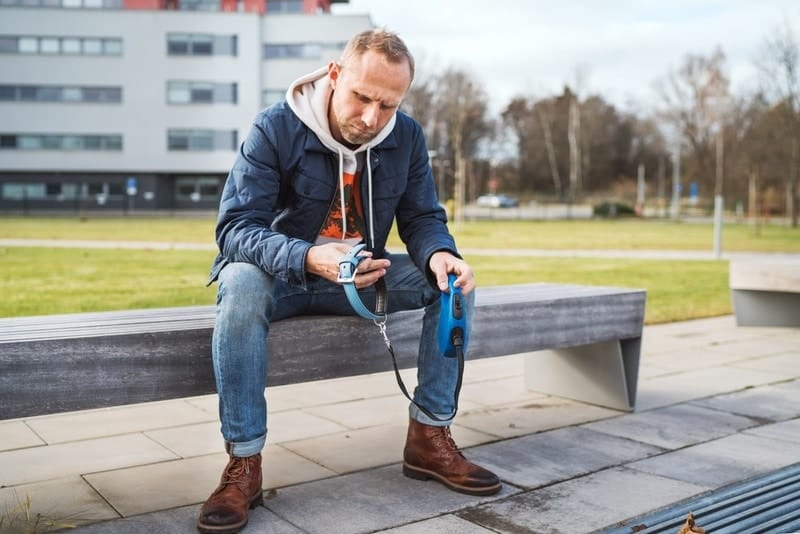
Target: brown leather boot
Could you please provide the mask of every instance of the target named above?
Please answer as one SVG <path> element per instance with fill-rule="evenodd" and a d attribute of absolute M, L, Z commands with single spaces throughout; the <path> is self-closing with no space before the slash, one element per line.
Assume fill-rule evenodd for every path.
<path fill-rule="evenodd" d="M 497 493 L 502 487 L 501 482 L 495 474 L 467 460 L 458 448 L 451 436 L 449 427 L 441 427 L 422 424 L 414 419 L 410 420 L 404 454 L 403 474 L 411 478 L 425 480 L 431 478 L 440 482 L 455 491 L 472 495 L 491 495 Z"/>
<path fill-rule="evenodd" d="M 204 534 L 234 534 L 247 525 L 249 510 L 263 503 L 261 460 L 261 453 L 247 457 L 231 457 L 222 475 L 219 485 L 202 507 L 197 524 L 198 531 Z"/>

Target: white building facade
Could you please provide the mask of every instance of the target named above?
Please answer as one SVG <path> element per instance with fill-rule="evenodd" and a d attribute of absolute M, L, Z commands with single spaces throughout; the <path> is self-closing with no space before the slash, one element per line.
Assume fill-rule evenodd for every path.
<path fill-rule="evenodd" d="M 57 7 L 27 7 L 32 0 L 0 0 L 0 212 L 23 213 L 42 211 L 168 211 L 216 209 L 224 180 L 256 112 L 281 99 L 292 80 L 338 57 L 350 36 L 373 26 L 368 16 L 330 16 L 328 1 L 269 1 L 248 13 L 239 2 L 226 12 L 224 4 L 199 2 L 152 9 L 124 7 L 109 8 L 85 5 L 119 0 L 36 0 Z M 25 2 L 25 7 L 10 4 Z"/>

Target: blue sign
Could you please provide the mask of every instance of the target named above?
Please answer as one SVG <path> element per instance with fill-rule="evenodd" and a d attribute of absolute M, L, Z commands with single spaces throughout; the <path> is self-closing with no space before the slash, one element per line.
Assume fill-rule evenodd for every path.
<path fill-rule="evenodd" d="M 135 196 L 137 193 L 137 177 L 128 177 L 126 181 L 126 189 L 127 195 L 131 196 Z"/>

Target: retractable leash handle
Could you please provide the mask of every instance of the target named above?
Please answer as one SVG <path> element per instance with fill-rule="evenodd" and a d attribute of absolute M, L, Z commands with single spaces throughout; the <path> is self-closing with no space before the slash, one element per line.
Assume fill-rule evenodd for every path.
<path fill-rule="evenodd" d="M 457 357 L 459 350 L 462 356 L 466 353 L 469 336 L 465 298 L 460 287 L 455 286 L 456 275 L 449 273 L 448 278 L 449 292 L 442 292 L 440 316 L 438 331 L 438 344 L 439 350 L 445 357 Z"/>

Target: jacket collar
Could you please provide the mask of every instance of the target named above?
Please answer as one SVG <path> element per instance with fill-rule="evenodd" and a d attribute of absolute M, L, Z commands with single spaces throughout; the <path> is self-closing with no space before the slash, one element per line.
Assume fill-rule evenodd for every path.
<path fill-rule="evenodd" d="M 321 152 L 331 152 L 331 150 L 324 145 L 313 131 L 306 126 L 308 134 L 304 144 L 304 149 L 308 151 Z M 397 148 L 398 144 L 397 142 L 396 129 L 393 129 L 382 142 L 372 147 L 371 151 L 386 149 L 392 149 Z"/>

